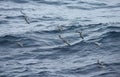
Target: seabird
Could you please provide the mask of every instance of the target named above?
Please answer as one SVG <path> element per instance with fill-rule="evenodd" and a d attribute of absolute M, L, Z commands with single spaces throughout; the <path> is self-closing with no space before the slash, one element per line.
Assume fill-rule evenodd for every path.
<path fill-rule="evenodd" d="M 71 44 L 60 35 L 59 36 L 59 37 L 62 41 L 63 39 L 63 42 L 67 44 L 69 46 L 71 46 Z"/>

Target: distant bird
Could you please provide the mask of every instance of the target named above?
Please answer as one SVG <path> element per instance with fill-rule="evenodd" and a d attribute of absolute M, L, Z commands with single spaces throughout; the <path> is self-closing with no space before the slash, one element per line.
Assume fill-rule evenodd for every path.
<path fill-rule="evenodd" d="M 17 42 L 17 45 L 21 47 L 23 47 L 23 44 L 19 42 Z"/>
<path fill-rule="evenodd" d="M 26 15 L 21 9 L 20 11 L 22 15 L 23 13 L 23 16 L 25 20 L 29 25 L 30 23 L 27 16 Z"/>
<path fill-rule="evenodd" d="M 75 31 L 77 32 L 75 33 L 79 33 L 80 36 L 83 40 L 84 38 L 82 32 Z"/>
<path fill-rule="evenodd" d="M 57 26 L 58 30 L 62 32 L 63 31 L 63 27 L 61 26 Z"/>
<path fill-rule="evenodd" d="M 95 42 L 93 43 L 99 47 L 102 47 L 100 46 L 101 44 L 102 43 Z"/>
<path fill-rule="evenodd" d="M 100 62 L 100 60 L 97 60 L 97 65 L 98 63 L 100 68 L 105 68 L 105 66 L 104 62 Z"/>
<path fill-rule="evenodd" d="M 59 38 L 65 43 L 69 46 L 71 46 L 71 44 L 60 35 L 59 34 Z"/>

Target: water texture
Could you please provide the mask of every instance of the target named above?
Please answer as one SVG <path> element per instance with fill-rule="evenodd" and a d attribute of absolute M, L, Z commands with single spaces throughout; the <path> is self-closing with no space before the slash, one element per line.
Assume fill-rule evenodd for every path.
<path fill-rule="evenodd" d="M 120 77 L 120 0 L 0 0 L 0 77 Z"/>

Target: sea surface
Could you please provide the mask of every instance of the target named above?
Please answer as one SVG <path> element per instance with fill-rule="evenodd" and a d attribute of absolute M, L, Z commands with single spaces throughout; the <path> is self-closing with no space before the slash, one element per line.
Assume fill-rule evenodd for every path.
<path fill-rule="evenodd" d="M 120 77 L 120 0 L 0 0 L 0 77 Z"/>

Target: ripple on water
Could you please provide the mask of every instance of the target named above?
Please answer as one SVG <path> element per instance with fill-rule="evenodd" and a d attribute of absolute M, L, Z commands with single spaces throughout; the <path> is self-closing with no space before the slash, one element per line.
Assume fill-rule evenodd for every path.
<path fill-rule="evenodd" d="M 120 44 L 119 40 L 120 38 L 120 24 L 119 19 L 120 9 L 119 11 L 120 4 L 118 0 L 111 1 L 107 0 L 103 1 L 91 0 L 66 0 L 62 1 L 58 0 L 8 0 L 10 1 L 4 0 L 0 0 L 0 38 L 0 77 L 120 77 L 120 64 L 119 60 L 120 60 L 119 56 Z M 25 23 L 23 16 L 20 12 L 21 8 L 22 9 L 30 21 L 30 24 Z M 66 45 L 65 41 L 67 41 L 71 46 Z M 62 39 L 58 37 L 61 35 Z"/>

